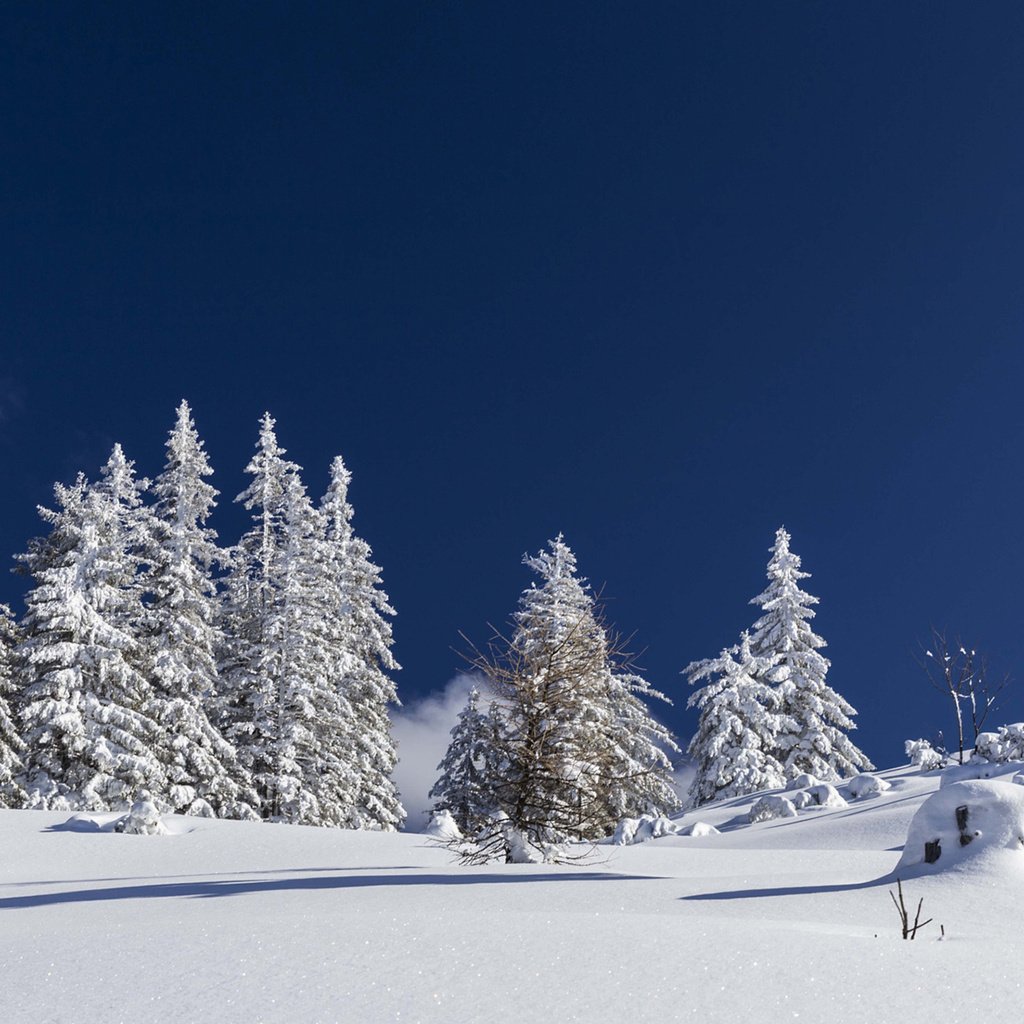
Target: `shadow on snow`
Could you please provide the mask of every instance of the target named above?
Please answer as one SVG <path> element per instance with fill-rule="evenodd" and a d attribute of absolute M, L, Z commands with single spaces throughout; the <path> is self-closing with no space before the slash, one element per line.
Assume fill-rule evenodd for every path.
<path fill-rule="evenodd" d="M 486 874 L 364 875 L 340 875 L 313 877 L 228 880 L 203 880 L 187 882 L 158 882 L 142 885 L 116 886 L 0 898 L 0 909 L 22 909 L 53 905 L 135 899 L 170 898 L 208 898 L 270 892 L 329 890 L 382 886 L 512 884 L 535 882 L 616 881 L 651 881 L 652 877 L 590 872 L 584 873 L 507 874 L 491 873 Z"/>

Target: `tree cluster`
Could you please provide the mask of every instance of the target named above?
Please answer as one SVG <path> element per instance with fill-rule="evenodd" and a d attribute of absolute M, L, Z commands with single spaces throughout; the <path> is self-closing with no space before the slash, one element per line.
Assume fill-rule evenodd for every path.
<path fill-rule="evenodd" d="M 348 471 L 340 457 L 332 463 L 330 487 L 319 505 L 310 500 L 296 464 L 284 458 L 269 413 L 262 418 L 256 453 L 246 470 L 252 481 L 238 499 L 251 514 L 252 526 L 234 547 L 220 548 L 209 520 L 218 495 L 208 481 L 212 471 L 187 403 L 182 402 L 166 446 L 166 468 L 153 482 L 139 478 L 118 444 L 94 483 L 80 474 L 71 485 L 55 485 L 55 508 L 39 510 L 50 531 L 18 558 L 30 582 L 24 618 L 16 625 L 8 609 L 0 609 L 0 800 L 10 806 L 96 811 L 125 808 L 144 790 L 162 809 L 185 813 L 357 828 L 395 829 L 405 816 L 390 776 L 396 760 L 386 707 L 395 702 L 390 608 L 368 545 L 353 533 Z"/>
<path fill-rule="evenodd" d="M 802 571 L 800 558 L 789 550 L 790 536 L 782 527 L 777 532 L 767 569 L 768 587 L 750 602 L 763 612 L 736 645 L 723 650 L 717 658 L 692 662 L 684 671 L 692 685 L 703 683 L 691 696 L 688 705 L 700 711 L 699 727 L 687 749 L 697 771 L 688 796 L 692 805 L 777 787 L 805 772 L 827 782 L 873 767 L 846 734 L 854 728 L 855 709 L 825 682 L 830 663 L 819 651 L 827 644 L 809 626 L 818 600 L 798 586 L 809 574 Z"/>
<path fill-rule="evenodd" d="M 651 716 L 641 698 L 666 699 L 633 670 L 630 659 L 605 624 L 595 595 L 576 571 L 576 558 L 560 534 L 535 556 L 524 556 L 524 562 L 541 578 L 522 593 L 509 636 L 497 633 L 485 651 L 474 649 L 469 659 L 482 679 L 490 699 L 483 708 L 479 689 L 473 689 L 456 725 L 431 796 L 436 798 L 435 810 L 448 810 L 464 835 L 472 839 L 471 858 L 534 859 L 552 845 L 569 840 L 593 840 L 610 834 L 621 817 L 677 810 L 679 803 L 671 784 L 670 752 L 679 751 L 670 733 Z"/>

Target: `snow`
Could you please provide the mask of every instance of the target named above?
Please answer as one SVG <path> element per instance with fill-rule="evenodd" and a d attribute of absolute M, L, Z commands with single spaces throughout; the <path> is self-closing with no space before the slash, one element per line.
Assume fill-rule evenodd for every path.
<path fill-rule="evenodd" d="M 943 786 L 920 806 L 911 823 L 905 847 L 897 869 L 898 874 L 929 872 L 935 873 L 970 867 L 986 866 L 993 858 L 1013 855 L 1008 867 L 1017 868 L 1024 877 L 1024 792 L 1017 786 L 1003 781 L 973 780 Z"/>
<path fill-rule="evenodd" d="M 797 816 L 797 809 L 792 801 L 788 798 L 776 795 L 767 795 L 755 802 L 748 813 L 748 820 L 752 823 L 778 818 L 793 817 Z"/>
<path fill-rule="evenodd" d="M 0 811 L 1 1021 L 286 1024 L 313 1022 L 517 1022 L 527 1021 L 646 1022 L 820 1021 L 1017 1019 L 1023 986 L 1019 968 L 1019 923 L 1024 915 L 1024 856 L 999 848 L 955 871 L 900 874 L 908 905 L 935 919 L 911 942 L 902 941 L 889 893 L 914 814 L 946 816 L 965 791 L 983 836 L 1007 837 L 1024 789 L 1004 781 L 971 780 L 939 789 L 939 775 L 908 768 L 876 773 L 893 787 L 879 798 L 748 825 L 749 807 L 765 793 L 706 805 L 672 819 L 684 831 L 703 821 L 722 834 L 671 835 L 636 845 L 587 847 L 583 863 L 459 866 L 447 849 L 425 836 L 164 816 L 173 834 L 140 837 L 101 829 L 117 815 Z"/>
<path fill-rule="evenodd" d="M 876 797 L 889 790 L 891 786 L 886 780 L 870 773 L 862 773 L 855 776 L 847 782 L 846 786 L 849 796 L 855 800 Z"/>

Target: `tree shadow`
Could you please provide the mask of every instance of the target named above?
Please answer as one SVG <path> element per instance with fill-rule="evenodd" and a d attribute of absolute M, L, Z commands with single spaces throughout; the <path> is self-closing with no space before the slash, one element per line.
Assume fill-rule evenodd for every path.
<path fill-rule="evenodd" d="M 472 885 L 517 884 L 534 882 L 619 881 L 651 881 L 654 877 L 592 872 L 568 873 L 537 874 L 489 873 L 402 875 L 335 875 L 315 877 L 242 879 L 224 880 L 208 879 L 184 882 L 155 882 L 143 885 L 115 886 L 0 898 L 0 909 L 24 909 L 53 905 L 140 899 L 183 898 L 211 898 L 270 892 L 337 890 L 351 888 L 421 885 Z"/>
<path fill-rule="evenodd" d="M 225 877 L 235 879 L 245 875 L 258 876 L 296 874 L 303 874 L 375 871 L 383 872 L 420 870 L 423 865 L 376 865 L 374 866 L 352 866 L 343 868 L 338 866 L 279 869 L 256 869 L 249 871 L 228 871 L 207 873 L 205 877 L 213 879 Z M 4 889 L 74 884 L 113 882 L 125 882 L 151 880 L 153 875 L 144 876 L 106 876 L 83 878 L 67 878 L 32 880 L 2 883 L 0 887 Z M 161 874 L 161 879 L 195 879 L 196 873 Z"/>
<path fill-rule="evenodd" d="M 895 872 L 890 872 L 877 878 L 855 883 L 828 884 L 724 891 L 711 893 L 700 893 L 679 897 L 684 901 L 711 901 L 826 894 L 867 889 L 894 883 L 896 879 Z"/>

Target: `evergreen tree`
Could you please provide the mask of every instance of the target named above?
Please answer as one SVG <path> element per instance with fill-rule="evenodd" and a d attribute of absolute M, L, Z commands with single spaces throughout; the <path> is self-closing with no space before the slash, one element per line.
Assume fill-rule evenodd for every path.
<path fill-rule="evenodd" d="M 351 566 L 345 563 L 348 575 L 340 573 L 338 547 L 329 535 L 327 510 L 315 510 L 300 479 L 300 467 L 284 459 L 269 414 L 263 418 L 256 455 L 247 468 L 253 481 L 237 500 L 253 513 L 253 525 L 233 553 L 225 590 L 225 639 L 222 667 L 224 697 L 219 715 L 258 791 L 263 817 L 297 823 L 349 827 L 396 827 L 401 815 L 381 816 L 374 802 L 376 791 L 389 792 L 398 807 L 390 779 L 368 781 L 379 745 L 377 711 L 372 705 L 362 717 L 354 713 L 355 698 L 364 698 L 367 673 L 360 661 L 358 640 L 351 619 L 365 613 L 351 580 Z M 346 588 L 343 606 L 339 594 L 343 574 Z"/>
<path fill-rule="evenodd" d="M 674 747 L 670 735 L 649 716 L 637 695 L 660 696 L 637 675 L 628 671 L 603 625 L 591 590 L 576 574 L 576 558 L 561 535 L 535 556 L 523 559 L 542 579 L 523 592 L 509 642 L 499 637 L 488 654 L 479 656 L 475 666 L 488 676 L 501 698 L 500 754 L 501 776 L 494 784 L 503 821 L 495 834 L 512 857 L 512 844 L 523 841 L 535 847 L 568 839 L 595 839 L 611 832 L 622 814 L 640 813 L 658 805 L 670 810 L 678 804 L 669 784 L 670 764 L 661 743 Z"/>
<path fill-rule="evenodd" d="M 152 517 L 145 583 L 149 603 L 144 617 L 143 644 L 152 693 L 146 711 L 159 726 L 158 754 L 167 776 L 167 790 L 162 795 L 174 812 L 252 818 L 257 798 L 246 781 L 233 749 L 210 719 L 207 710 L 219 688 L 215 654 L 219 639 L 213 566 L 221 560 L 215 532 L 206 525 L 216 502 L 217 491 L 205 480 L 213 473 L 186 401 L 182 401 L 167 442 L 166 468 L 151 487 L 156 499 Z"/>
<path fill-rule="evenodd" d="M 494 786 L 503 768 L 500 759 L 499 728 L 495 717 L 480 708 L 480 691 L 474 686 L 469 693 L 466 705 L 459 715 L 457 723 L 451 731 L 451 739 L 444 758 L 437 768 L 442 773 L 428 795 L 436 800 L 433 810 L 449 810 L 463 835 L 475 835 L 499 806 Z"/>
<path fill-rule="evenodd" d="M 689 805 L 696 806 L 715 800 L 741 796 L 761 790 L 781 787 L 785 782 L 785 770 L 775 753 L 779 734 L 794 724 L 782 713 L 782 699 L 778 690 L 763 680 L 770 661 L 752 655 L 749 635 L 744 632 L 739 645 L 723 650 L 719 657 L 692 663 L 684 671 L 691 685 L 710 680 L 690 696 L 688 707 L 700 709 L 699 726 L 689 745 L 688 752 L 696 767 L 696 774 L 689 791 Z"/>
<path fill-rule="evenodd" d="M 133 466 L 117 445 L 103 469 L 100 481 L 90 488 L 81 475 L 72 487 L 56 486 L 58 510 L 39 509 L 52 531 L 47 538 L 34 542 L 22 560 L 36 583 L 27 596 L 23 638 L 16 651 L 16 665 L 23 696 L 20 713 L 27 750 L 25 761 L 28 792 L 33 805 L 64 809 L 108 810 L 130 804 L 138 788 L 164 792 L 165 778 L 152 749 L 159 729 L 144 710 L 152 694 L 139 666 L 139 645 L 136 637 L 142 613 L 138 572 L 147 524 L 140 494 L 146 482 L 135 482 Z"/>
<path fill-rule="evenodd" d="M 18 633 L 10 608 L 4 604 L 0 604 L 0 807 L 18 808 L 25 805 L 27 796 L 19 780 L 23 770 L 22 758 L 25 748 L 16 725 L 12 705 L 17 703 L 17 696 L 12 677 L 13 654 L 18 640 Z"/>
<path fill-rule="evenodd" d="M 283 803 L 294 798 L 292 781 L 279 779 L 279 748 L 282 730 L 281 690 L 283 685 L 285 625 L 280 596 L 284 555 L 288 543 L 287 526 L 290 480 L 298 474 L 299 466 L 283 458 L 285 452 L 278 444 L 269 412 L 261 420 L 257 452 L 246 468 L 253 480 L 235 500 L 252 513 L 253 525 L 232 552 L 225 587 L 222 626 L 224 640 L 220 660 L 222 696 L 218 704 L 218 722 L 226 738 L 234 745 L 243 769 L 249 774 L 261 802 L 261 815 L 266 818 L 279 817 Z"/>
<path fill-rule="evenodd" d="M 752 652 L 767 662 L 765 677 L 778 691 L 789 726 L 778 738 L 777 758 L 782 761 L 788 778 L 806 772 L 830 782 L 873 767 L 867 757 L 851 742 L 845 731 L 854 729 L 855 709 L 824 681 L 831 663 L 819 652 L 827 643 L 809 627 L 818 599 L 800 589 L 799 581 L 810 576 L 800 568 L 800 558 L 789 550 L 790 535 L 781 527 L 777 532 L 768 567 L 768 587 L 750 602 L 762 609 L 763 615 L 753 625 L 750 644 Z"/>
<path fill-rule="evenodd" d="M 351 792 L 350 806 L 345 823 L 346 827 L 394 830 L 404 821 L 405 813 L 391 777 L 397 758 L 387 706 L 399 703 L 395 686 L 388 673 L 400 669 L 391 652 L 393 637 L 389 618 L 395 614 L 381 585 L 380 568 L 372 562 L 370 546 L 352 530 L 353 509 L 347 498 L 351 476 L 340 456 L 332 461 L 330 484 L 320 507 L 326 519 L 325 544 L 325 590 L 333 604 L 330 613 L 334 634 L 331 645 L 335 653 L 332 673 L 348 719 L 348 757 L 352 773 L 339 773 L 339 792 Z"/>

